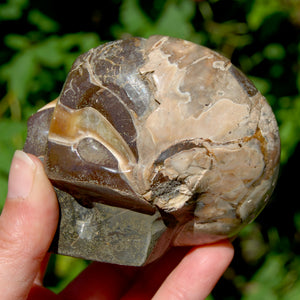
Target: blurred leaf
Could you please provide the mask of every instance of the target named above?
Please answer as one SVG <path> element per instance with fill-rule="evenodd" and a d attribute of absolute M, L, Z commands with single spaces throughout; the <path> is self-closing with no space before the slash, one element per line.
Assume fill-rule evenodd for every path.
<path fill-rule="evenodd" d="M 284 72 L 284 65 L 282 64 L 275 63 L 271 66 L 270 71 L 270 77 L 279 79 L 283 74 Z"/>
<path fill-rule="evenodd" d="M 154 28 L 150 34 L 155 34 L 156 32 L 162 35 L 166 35 L 180 38 L 187 39 L 191 38 L 192 32 L 193 34 L 194 29 L 190 21 L 194 15 L 195 11 L 194 7 L 196 7 L 192 1 L 181 1 L 180 3 L 176 3 L 169 0 L 169 3 L 165 5 L 164 11 L 159 18 Z"/>
<path fill-rule="evenodd" d="M 264 240 L 261 232 L 261 228 L 259 224 L 255 222 L 251 222 L 253 223 L 247 225 L 239 234 L 241 249 L 243 258 L 247 263 L 252 264 L 256 263 L 261 257 L 266 254 L 269 249 L 268 245 L 266 244 Z"/>
<path fill-rule="evenodd" d="M 0 175 L 0 213 L 2 209 L 4 204 L 7 193 L 7 176 L 1 175 L 1 172 Z"/>
<path fill-rule="evenodd" d="M 204 20 L 209 21 L 213 20 L 213 11 L 208 1 L 200 1 L 199 5 L 198 3 L 198 8 L 201 13 L 202 17 L 203 15 Z"/>
<path fill-rule="evenodd" d="M 280 125 L 279 127 L 280 131 L 281 143 L 281 159 L 283 163 L 287 162 L 288 158 L 290 157 L 297 145 L 300 141 L 300 97 L 295 97 L 292 103 L 288 104 L 286 108 L 283 100 L 289 100 L 289 98 L 281 98 L 281 108 L 277 110 L 276 114 Z"/>
<path fill-rule="evenodd" d="M 252 81 L 257 89 L 261 92 L 261 94 L 265 95 L 269 92 L 271 88 L 271 84 L 269 80 L 262 78 L 255 77 L 253 76 L 248 76 Z"/>
<path fill-rule="evenodd" d="M 6 20 L 13 20 L 18 19 L 21 17 L 23 9 L 28 5 L 28 1 L 30 0 L 8 0 L 7 3 L 3 4 L 0 4 L 0 21 L 1 19 Z"/>
<path fill-rule="evenodd" d="M 6 132 L 0 136 L 0 172 L 8 174 L 10 164 L 13 154 L 15 150 L 23 148 L 23 145 L 25 141 L 26 133 L 26 125 L 25 121 L 19 122 L 8 119 L 0 119 L 0 132 Z"/>
<path fill-rule="evenodd" d="M 277 297 L 276 293 L 269 289 L 269 287 L 267 286 L 256 284 L 252 284 L 247 287 L 248 290 L 245 292 L 245 296 L 244 296 L 240 299 L 245 300 L 260 300 L 264 299 L 273 300 L 279 300 L 278 295 Z"/>
<path fill-rule="evenodd" d="M 287 292 L 287 293 L 283 295 L 281 299 L 284 300 L 299 300 L 300 294 L 300 280 L 298 280 L 298 282 L 288 291 Z"/>
<path fill-rule="evenodd" d="M 282 6 L 280 2 L 280 0 L 254 0 L 254 2 L 251 10 L 248 14 L 247 16 L 248 24 L 251 30 L 257 30 L 262 24 L 267 17 L 277 12 L 281 12 L 283 7 Z"/>
<path fill-rule="evenodd" d="M 284 47 L 280 44 L 276 43 L 271 43 L 273 44 L 269 44 L 264 48 L 263 53 L 265 57 L 271 60 L 282 60 L 285 56 L 285 51 Z"/>
<path fill-rule="evenodd" d="M 28 15 L 28 18 L 29 22 L 37 26 L 39 30 L 43 31 L 44 32 L 55 32 L 57 31 L 59 27 L 58 23 L 57 23 L 40 12 L 41 11 L 35 10 L 31 10 Z"/>
<path fill-rule="evenodd" d="M 58 285 L 54 287 L 47 287 L 53 291 L 53 292 L 58 293 L 61 291 L 73 280 L 88 266 L 88 262 L 82 259 L 66 256 L 59 255 L 55 255 L 55 259 L 56 258 L 54 271 L 56 276 L 62 279 Z"/>
<path fill-rule="evenodd" d="M 204 299 L 206 300 L 214 300 L 214 297 L 211 295 L 210 295 L 206 298 Z"/>
<path fill-rule="evenodd" d="M 296 81 L 297 85 L 297 87 L 300 95 L 300 70 L 298 70 L 297 75 Z M 300 64 L 300 41 L 297 46 L 298 46 L 297 49 L 298 47 L 297 51 L 298 49 L 298 67 Z M 299 15 L 300 13 L 300 8 L 299 10 Z"/>
<path fill-rule="evenodd" d="M 30 45 L 30 40 L 25 36 L 23 36 L 15 34 L 8 34 L 7 36 L 6 34 L 4 41 L 7 46 L 12 49 L 17 50 L 22 50 L 29 47 Z"/>
<path fill-rule="evenodd" d="M 241 298 L 244 300 L 273 299 L 279 299 L 277 295 L 276 290 L 280 286 L 283 281 L 286 274 L 285 269 L 285 265 L 287 261 L 286 255 L 282 254 L 279 255 L 271 254 L 267 256 L 265 263 L 262 266 L 247 285 L 245 293 L 245 297 Z"/>
<path fill-rule="evenodd" d="M 139 0 L 124 0 L 120 9 L 120 19 L 124 27 L 126 32 L 131 34 L 134 35 L 139 35 L 143 32 L 145 31 L 149 31 L 152 26 L 152 22 L 151 21 L 142 11 L 139 6 L 138 1 Z"/>
<path fill-rule="evenodd" d="M 60 43 L 60 38 L 56 37 L 57 36 L 52 36 L 38 45 L 34 50 L 34 54 L 39 63 L 45 67 L 56 68 L 64 64 L 64 61 L 68 54 L 61 46 Z"/>
<path fill-rule="evenodd" d="M 191 23 L 191 20 L 195 13 L 195 4 L 192 0 L 180 1 L 170 0 L 166 2 L 163 10 L 155 22 L 151 21 L 143 12 L 139 6 L 138 0 L 124 0 L 121 6 L 120 13 L 120 20 L 123 26 L 113 26 L 113 34 L 118 38 L 128 35 L 146 37 L 157 34 L 162 35 L 167 35 L 180 38 L 187 39 L 194 41 L 200 41 L 200 34 L 196 33 Z"/>
<path fill-rule="evenodd" d="M 35 66 L 36 66 L 34 58 L 34 54 L 31 50 L 26 50 L 26 51 L 18 53 L 9 63 L 3 66 L 0 70 L 0 79 L 7 81 L 8 85 L 8 90 L 13 92 L 20 101 L 24 101 L 29 91 L 30 83 L 32 78 L 35 71 Z"/>
<path fill-rule="evenodd" d="M 229 46 L 234 49 L 238 47 L 244 47 L 252 42 L 252 37 L 248 33 L 248 28 L 246 24 L 237 22 L 232 20 L 225 22 L 221 23 L 217 23 L 213 21 L 207 22 L 205 28 L 211 35 L 210 37 L 212 42 L 219 48 L 223 48 Z M 231 57 L 231 52 L 229 55 L 227 54 L 228 57 Z M 222 50 L 223 54 L 226 51 Z"/>
<path fill-rule="evenodd" d="M 18 52 L 8 63 L 0 67 L 0 80 L 7 82 L 7 95 L 2 99 L 2 103 L 9 100 L 9 105 L 0 104 L 0 115 L 3 114 L 1 107 L 9 107 L 13 118 L 20 120 L 21 116 L 21 111 L 16 110 L 20 105 L 26 101 L 26 97 L 37 87 L 35 80 L 38 78 L 41 68 L 47 67 L 53 69 L 64 67 L 66 73 L 68 72 L 72 64 L 78 55 L 100 44 L 99 38 L 96 34 L 86 33 L 79 33 L 75 34 L 71 34 L 60 37 L 56 36 L 52 36 L 36 44 L 27 42 L 27 47 Z M 15 35 L 9 37 L 6 41 L 9 46 L 18 47 L 25 46 L 26 39 L 19 36 Z M 43 77 L 38 82 L 39 89 L 45 88 L 42 83 Z M 56 81 L 56 78 L 49 78 L 49 80 Z M 76 51 L 71 51 L 75 47 Z"/>

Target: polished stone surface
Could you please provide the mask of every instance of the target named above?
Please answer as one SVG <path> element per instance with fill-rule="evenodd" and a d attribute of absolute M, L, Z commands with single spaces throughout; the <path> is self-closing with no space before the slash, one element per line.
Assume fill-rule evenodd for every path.
<path fill-rule="evenodd" d="M 246 76 L 230 63 L 228 59 L 209 49 L 190 42 L 164 36 L 153 36 L 148 39 L 132 38 L 104 44 L 80 56 L 74 63 L 59 98 L 32 116 L 28 123 L 28 136 L 24 150 L 40 157 L 44 163 L 47 174 L 54 186 L 68 197 L 58 195 L 62 217 L 56 240 L 56 252 L 90 259 L 130 265 L 142 265 L 158 257 L 169 247 L 175 245 L 193 245 L 213 242 L 234 235 L 257 216 L 267 203 L 274 188 L 278 172 L 280 145 L 277 123 L 270 107 L 265 99 Z"/>

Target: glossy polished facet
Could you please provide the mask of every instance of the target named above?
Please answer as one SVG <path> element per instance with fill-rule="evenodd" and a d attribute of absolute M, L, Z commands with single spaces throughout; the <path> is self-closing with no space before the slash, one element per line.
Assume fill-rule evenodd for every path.
<path fill-rule="evenodd" d="M 161 36 L 153 36 L 148 39 L 134 38 L 112 42 L 99 46 L 80 56 L 74 63 L 58 99 L 45 107 L 28 121 L 28 134 L 25 150 L 40 157 L 44 164 L 48 177 L 56 188 L 61 209 L 61 221 L 52 249 L 59 253 L 96 260 L 129 265 L 142 265 L 160 257 L 171 245 L 191 245 L 208 243 L 233 236 L 247 224 L 253 220 L 266 205 L 274 188 L 278 172 L 280 145 L 277 123 L 269 105 L 248 78 L 232 65 L 228 59 L 209 49 L 184 40 Z M 129 247 L 133 241 L 138 241 L 135 247 Z"/>

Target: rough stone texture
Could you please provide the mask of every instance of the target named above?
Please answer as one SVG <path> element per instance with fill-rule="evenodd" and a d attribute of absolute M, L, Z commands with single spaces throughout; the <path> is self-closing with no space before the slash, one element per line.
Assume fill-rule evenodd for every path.
<path fill-rule="evenodd" d="M 164 240 L 168 240 L 166 234 L 167 229 L 158 212 L 152 215 L 145 214 L 126 209 L 106 205 L 99 203 L 94 203 L 92 208 L 85 207 L 81 205 L 67 193 L 57 190 L 57 194 L 60 201 L 60 208 L 62 212 L 58 230 L 51 247 L 54 252 L 72 256 L 75 254 L 79 257 L 86 258 L 97 261 L 103 261 L 118 264 L 139 266 L 149 262 L 157 258 L 166 250 L 163 246 L 167 247 L 169 243 L 164 243 L 160 249 L 156 250 L 155 245 L 160 243 L 159 240 L 164 235 Z"/>
<path fill-rule="evenodd" d="M 257 216 L 267 203 L 274 188 L 278 171 L 280 144 L 277 125 L 273 114 L 265 99 L 248 79 L 223 56 L 207 48 L 183 40 L 162 36 L 153 36 L 148 39 L 134 38 L 107 43 L 91 50 L 78 58 L 73 65 L 59 98 L 30 118 L 28 125 L 28 135 L 25 150 L 38 156 L 43 160 L 47 174 L 55 187 L 65 193 L 58 192 L 62 218 L 56 239 L 56 252 L 64 254 L 128 265 L 142 265 L 158 257 L 171 245 L 190 245 L 213 242 L 234 235 Z"/>

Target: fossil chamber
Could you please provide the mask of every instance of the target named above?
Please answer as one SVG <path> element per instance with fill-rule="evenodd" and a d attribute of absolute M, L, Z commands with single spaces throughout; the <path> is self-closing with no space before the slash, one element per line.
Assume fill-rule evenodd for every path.
<path fill-rule="evenodd" d="M 94 48 L 78 57 L 71 68 L 59 97 L 41 109 L 29 119 L 27 139 L 23 150 L 39 157 L 43 163 L 47 174 L 56 191 L 60 207 L 60 221 L 51 250 L 57 253 L 99 261 L 136 266 L 144 265 L 158 258 L 172 246 L 183 246 L 209 243 L 234 236 L 257 216 L 268 202 L 276 183 L 279 168 L 280 142 L 276 120 L 269 104 L 249 79 L 223 56 L 205 47 L 180 39 L 163 36 L 152 36 L 147 39 L 141 38 L 130 38 L 107 43 Z"/>

